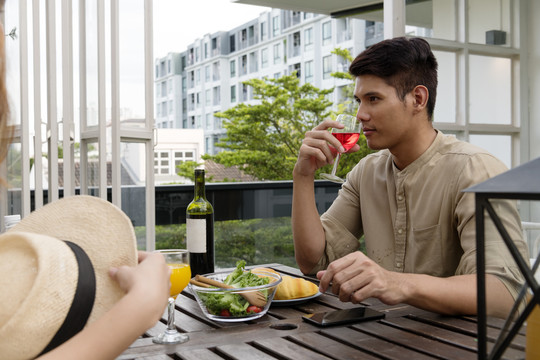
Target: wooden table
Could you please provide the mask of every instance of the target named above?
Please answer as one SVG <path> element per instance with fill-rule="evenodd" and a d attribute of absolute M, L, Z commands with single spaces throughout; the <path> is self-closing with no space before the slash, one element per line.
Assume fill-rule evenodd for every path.
<path fill-rule="evenodd" d="M 384 319 L 350 325 L 321 328 L 302 321 L 301 316 L 310 313 L 359 306 L 342 302 L 332 294 L 324 294 L 313 300 L 290 307 L 272 306 L 266 315 L 254 321 L 235 323 L 220 323 L 211 321 L 205 317 L 191 293 L 187 289 L 177 298 L 175 320 L 179 331 L 189 333 L 190 340 L 184 344 L 174 345 L 153 345 L 151 337 L 165 330 L 165 317 L 121 355 L 118 359 L 191 359 L 195 360 L 232 359 L 394 359 L 418 360 L 425 359 L 477 359 L 477 325 L 475 317 L 448 317 L 425 311 L 403 304 L 388 306 L 375 299 L 368 299 L 364 304 L 385 313 Z M 504 355 L 509 359 L 525 359 L 525 332 L 521 331 Z M 278 264 L 263 264 L 284 274 L 302 276 L 297 269 Z M 498 334 L 502 320 L 489 319 L 488 338 L 492 341 Z"/>

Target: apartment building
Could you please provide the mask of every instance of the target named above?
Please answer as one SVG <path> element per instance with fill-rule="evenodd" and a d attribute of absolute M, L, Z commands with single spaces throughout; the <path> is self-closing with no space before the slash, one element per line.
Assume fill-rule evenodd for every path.
<path fill-rule="evenodd" d="M 225 134 L 221 119 L 213 116 L 216 112 L 223 111 L 240 103 L 254 103 L 252 90 L 242 82 L 252 78 L 278 77 L 296 72 L 302 83 L 310 83 L 319 88 L 335 88 L 331 101 L 341 102 L 342 87 L 349 82 L 333 78 L 330 74 L 336 71 L 346 71 L 348 65 L 345 60 L 331 53 L 337 47 L 347 49 L 354 55 L 365 49 L 366 41 L 373 41 L 376 36 L 382 38 L 382 28 L 364 20 L 349 18 L 334 19 L 328 16 L 298 11 L 274 9 L 263 13 L 259 17 L 231 30 L 208 34 L 190 44 L 186 50 L 179 53 L 171 53 L 155 61 L 155 88 L 156 128 L 204 129 L 204 153 L 215 154 L 221 150 L 215 145 Z"/>

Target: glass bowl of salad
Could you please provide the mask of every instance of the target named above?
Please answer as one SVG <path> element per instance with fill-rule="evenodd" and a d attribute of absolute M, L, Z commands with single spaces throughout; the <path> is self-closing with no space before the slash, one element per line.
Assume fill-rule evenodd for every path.
<path fill-rule="evenodd" d="M 233 271 L 218 272 L 204 275 L 205 279 L 216 280 L 232 287 L 230 288 L 223 288 L 203 283 L 204 284 L 197 285 L 191 281 L 189 286 L 205 316 L 214 321 L 231 322 L 247 321 L 259 318 L 266 314 L 272 301 L 277 287 L 281 281 L 281 277 L 279 274 L 263 271 L 245 269 L 245 261 L 238 261 L 237 268 Z M 253 303 L 250 303 L 251 298 Z"/>

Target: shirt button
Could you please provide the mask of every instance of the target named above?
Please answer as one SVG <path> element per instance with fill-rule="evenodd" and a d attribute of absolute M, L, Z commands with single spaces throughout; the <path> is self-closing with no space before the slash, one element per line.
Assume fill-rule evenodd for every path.
<path fill-rule="evenodd" d="M 399 230 L 398 228 L 398 234 L 402 234 L 403 232 L 404 231 L 400 228 Z"/>
<path fill-rule="evenodd" d="M 398 198 L 399 201 L 402 201 L 403 200 L 403 196 L 401 195 L 399 195 Z"/>

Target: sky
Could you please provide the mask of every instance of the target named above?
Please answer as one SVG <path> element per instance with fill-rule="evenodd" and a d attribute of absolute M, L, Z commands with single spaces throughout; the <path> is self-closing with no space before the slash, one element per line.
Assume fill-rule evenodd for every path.
<path fill-rule="evenodd" d="M 261 13 L 271 9 L 266 7 L 233 3 L 229 0 L 154 0 L 154 58 L 160 58 L 171 52 L 181 52 L 187 50 L 187 46 L 205 35 L 221 31 L 228 31 L 255 18 Z"/>

